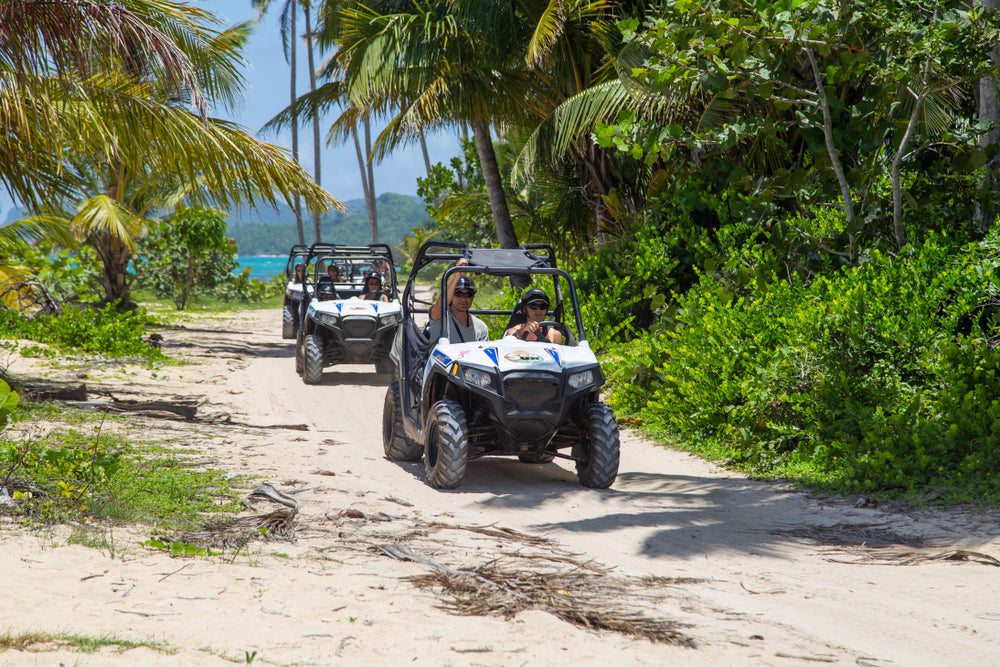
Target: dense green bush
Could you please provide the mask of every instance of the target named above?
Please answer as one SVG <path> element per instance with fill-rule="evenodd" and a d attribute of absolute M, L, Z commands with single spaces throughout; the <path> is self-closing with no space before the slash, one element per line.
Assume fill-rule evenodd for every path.
<path fill-rule="evenodd" d="M 142 311 L 118 312 L 111 304 L 101 309 L 66 309 L 62 315 L 43 315 L 27 318 L 11 310 L 0 309 L 0 331 L 4 338 L 23 338 L 51 345 L 58 351 L 72 354 L 82 352 L 108 355 L 118 357 L 136 356 L 152 360 L 164 358 L 162 353 L 145 342 L 146 329 L 154 321 Z"/>
<path fill-rule="evenodd" d="M 103 288 L 101 284 L 101 264 L 95 250 L 89 246 L 83 246 L 76 250 L 49 247 L 25 246 L 19 253 L 19 259 L 46 288 L 53 297 L 61 302 L 97 303 L 103 296 Z"/>
<path fill-rule="evenodd" d="M 142 241 L 133 262 L 137 272 L 139 285 L 151 288 L 159 295 L 171 298 L 178 310 L 183 310 L 197 293 L 214 288 L 229 277 L 237 264 L 237 249 L 234 241 L 226 236 L 226 221 L 221 211 L 213 208 L 197 206 L 179 210 L 169 219 L 157 223 Z"/>
<path fill-rule="evenodd" d="M 996 401 L 998 354 L 990 344 L 998 317 L 993 302 L 997 289 L 995 248 L 989 243 L 954 250 L 944 238 L 935 238 L 897 258 L 872 251 L 861 266 L 817 277 L 808 284 L 783 280 L 751 281 L 752 288 L 741 294 L 716 279 L 707 279 L 677 298 L 676 312 L 664 329 L 649 331 L 611 357 L 607 366 L 615 389 L 612 401 L 621 413 L 704 442 L 747 469 L 767 473 L 791 473 L 805 465 L 848 490 L 892 488 L 911 490 L 955 474 L 987 476 L 997 457 L 1000 409 Z"/>
<path fill-rule="evenodd" d="M 278 274 L 268 281 L 261 281 L 252 277 L 250 267 L 245 267 L 239 274 L 227 276 L 212 288 L 207 294 L 210 298 L 219 299 L 225 301 L 246 304 L 255 304 L 282 294 L 287 283 L 287 279 L 284 273 Z"/>

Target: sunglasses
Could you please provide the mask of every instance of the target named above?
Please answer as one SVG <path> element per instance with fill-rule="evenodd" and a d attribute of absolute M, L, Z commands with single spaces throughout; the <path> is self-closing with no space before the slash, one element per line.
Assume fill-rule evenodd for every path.
<path fill-rule="evenodd" d="M 463 290 L 461 291 L 457 291 L 454 293 L 456 297 L 465 298 L 470 298 L 470 299 L 474 297 L 475 293 L 474 291 Z"/>
<path fill-rule="evenodd" d="M 534 302 L 527 304 L 527 308 L 534 310 L 548 310 L 548 304 L 544 302 L 538 302 Z"/>

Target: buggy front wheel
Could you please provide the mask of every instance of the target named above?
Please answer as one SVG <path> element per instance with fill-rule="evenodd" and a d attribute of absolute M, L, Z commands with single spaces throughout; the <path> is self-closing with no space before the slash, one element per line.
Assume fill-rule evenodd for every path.
<path fill-rule="evenodd" d="M 303 368 L 303 379 L 306 384 L 320 384 L 322 381 L 323 363 L 323 339 L 317 334 L 310 334 L 305 337 Z"/>
<path fill-rule="evenodd" d="M 464 477 L 468 456 L 468 435 L 466 418 L 463 408 L 457 402 L 450 400 L 441 400 L 434 404 L 431 411 L 432 425 L 428 436 L 424 453 L 425 469 L 428 483 L 435 488 L 452 489 L 457 487 Z"/>
<path fill-rule="evenodd" d="M 602 402 L 594 402 L 587 406 L 585 415 L 586 423 L 586 441 L 583 451 L 584 456 L 582 460 L 577 460 L 576 467 L 579 480 L 583 486 L 602 489 L 610 487 L 618 473 L 620 450 L 619 430 L 615 416 L 610 406 Z"/>

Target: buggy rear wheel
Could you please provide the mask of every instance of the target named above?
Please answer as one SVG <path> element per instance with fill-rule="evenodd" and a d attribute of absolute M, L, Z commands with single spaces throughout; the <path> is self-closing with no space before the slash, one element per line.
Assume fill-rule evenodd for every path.
<path fill-rule="evenodd" d="M 609 488 L 614 481 L 618 472 L 620 452 L 619 430 L 615 416 L 610 406 L 602 402 L 594 402 L 586 407 L 586 421 L 587 441 L 583 446 L 584 460 L 577 460 L 576 469 L 580 483 L 584 486 L 592 488 Z"/>
<path fill-rule="evenodd" d="M 323 339 L 317 334 L 310 334 L 305 337 L 303 367 L 303 379 L 306 384 L 320 384 L 322 381 L 323 363 Z"/>
<path fill-rule="evenodd" d="M 406 437 L 403 427 L 403 419 L 398 382 L 392 382 L 387 390 L 384 404 L 382 421 L 383 444 L 386 457 L 391 460 L 410 461 L 417 461 L 422 457 L 424 449 L 422 445 L 413 441 Z"/>
<path fill-rule="evenodd" d="M 295 307 L 291 304 L 285 304 L 283 308 L 282 335 L 282 339 L 292 339 L 296 338 L 298 327 L 298 315 Z"/>
<path fill-rule="evenodd" d="M 297 334 L 296 338 L 295 357 L 295 369 L 297 374 L 301 376 L 303 372 L 304 364 L 304 336 L 301 327 Z"/>
<path fill-rule="evenodd" d="M 461 482 L 464 476 L 468 457 L 468 437 L 466 417 L 462 408 L 457 402 L 450 400 L 441 400 L 434 404 L 431 411 L 432 426 L 427 441 L 424 454 L 425 469 L 428 483 L 434 487 L 444 489 L 456 488 Z"/>

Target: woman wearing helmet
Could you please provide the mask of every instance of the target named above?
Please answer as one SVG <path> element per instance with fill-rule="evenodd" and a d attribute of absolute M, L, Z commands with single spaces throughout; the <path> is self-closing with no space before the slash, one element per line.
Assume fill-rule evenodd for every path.
<path fill-rule="evenodd" d="M 359 298 L 364 300 L 389 301 L 389 297 L 382 290 L 382 279 L 378 272 L 373 270 L 370 270 L 365 273 L 364 280 L 364 286 L 363 291 Z"/>
<path fill-rule="evenodd" d="M 526 341 L 546 341 L 556 344 L 562 344 L 563 340 L 562 333 L 552 327 L 541 323 L 547 319 L 550 302 L 548 295 L 541 289 L 534 288 L 525 292 L 515 309 L 515 317 L 520 312 L 524 320 L 506 330 L 505 336 L 514 336 Z"/>

